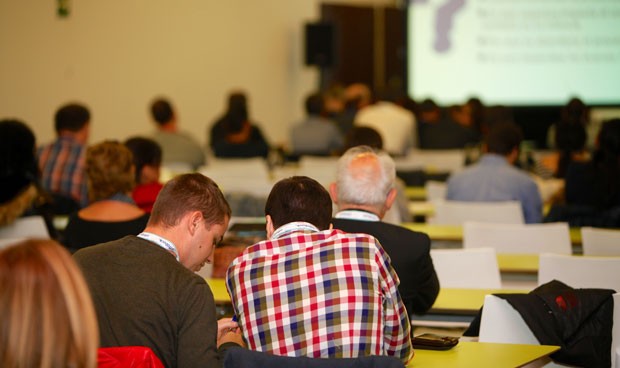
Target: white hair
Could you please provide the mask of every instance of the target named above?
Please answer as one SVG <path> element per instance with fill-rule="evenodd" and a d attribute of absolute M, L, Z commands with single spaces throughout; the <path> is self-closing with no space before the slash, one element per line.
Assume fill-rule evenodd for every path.
<path fill-rule="evenodd" d="M 339 204 L 348 204 L 374 206 L 381 209 L 385 203 L 388 193 L 393 189 L 396 175 L 394 162 L 390 156 L 384 152 L 378 152 L 367 146 L 358 146 L 349 149 L 342 155 L 338 162 L 337 181 L 337 194 Z M 376 165 L 358 165 L 351 167 L 354 161 L 363 157 L 367 158 L 376 162 Z"/>

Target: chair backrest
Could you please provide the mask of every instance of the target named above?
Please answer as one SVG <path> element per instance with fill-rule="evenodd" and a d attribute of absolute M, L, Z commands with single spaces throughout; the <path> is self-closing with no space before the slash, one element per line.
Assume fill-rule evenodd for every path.
<path fill-rule="evenodd" d="M 479 341 L 493 343 L 534 344 L 540 344 L 519 313 L 505 300 L 493 295 L 487 295 L 485 298 L 480 326 Z M 620 348 L 620 312 L 620 293 L 613 294 L 614 302 L 611 355 L 611 366 L 619 368 L 620 362 L 618 352 Z M 547 367 L 556 366 L 562 366 L 553 363 L 545 366 Z"/>
<path fill-rule="evenodd" d="M 50 235 L 46 226 L 45 221 L 42 216 L 28 216 L 19 218 L 10 225 L 0 227 L 0 239 L 25 238 L 38 238 L 49 239 Z"/>
<path fill-rule="evenodd" d="M 120 367 L 135 368 L 165 368 L 161 361 L 149 347 L 141 346 L 122 346 L 120 347 L 103 347 L 98 349 L 98 368 L 116 368 Z"/>
<path fill-rule="evenodd" d="M 234 193 L 232 192 L 245 193 L 262 197 L 267 197 L 272 187 L 267 164 L 263 158 L 259 157 L 254 158 L 234 159 L 214 159 L 206 166 L 199 171 L 215 181 L 225 194 Z"/>
<path fill-rule="evenodd" d="M 501 224 L 470 222 L 465 222 L 463 229 L 463 248 L 494 247 L 498 253 L 523 254 L 539 254 L 544 252 L 570 255 L 572 252 L 569 227 L 566 223 L 524 224 Z"/>
<path fill-rule="evenodd" d="M 461 225 L 467 221 L 475 221 L 495 223 L 520 224 L 524 224 L 524 218 L 521 205 L 518 201 L 494 202 L 469 202 L 463 201 L 442 200 L 434 202 L 435 210 L 434 216 L 429 218 L 429 223 L 448 225 Z"/>
<path fill-rule="evenodd" d="M 620 256 L 620 230 L 604 229 L 588 227 L 581 227 L 581 233 L 583 250 L 583 254 L 589 256 Z"/>
<path fill-rule="evenodd" d="M 545 253 L 540 255 L 538 278 L 538 284 L 540 285 L 555 279 L 564 283 L 574 288 L 602 288 L 613 289 L 617 292 L 620 292 L 620 257 L 600 257 L 580 256 L 562 255 Z"/>
<path fill-rule="evenodd" d="M 411 150 L 409 154 L 405 157 L 395 159 L 396 168 L 400 171 L 422 170 L 440 172 L 452 172 L 460 170 L 464 167 L 465 161 L 465 151 L 460 149 L 448 149 L 446 150 Z"/>
<path fill-rule="evenodd" d="M 432 249 L 430 253 L 441 287 L 446 288 L 472 288 L 495 289 L 501 288 L 501 279 L 495 250 L 491 248 L 477 248 L 475 249 Z"/>
<path fill-rule="evenodd" d="M 446 196 L 447 188 L 447 182 L 434 181 L 430 180 L 425 183 L 426 200 L 431 201 L 445 200 Z"/>
<path fill-rule="evenodd" d="M 302 156 L 299 161 L 299 166 L 297 170 L 297 175 L 303 176 L 307 176 L 316 180 L 328 189 L 330 184 L 336 180 L 336 176 L 338 160 L 338 157 L 305 156 Z"/>

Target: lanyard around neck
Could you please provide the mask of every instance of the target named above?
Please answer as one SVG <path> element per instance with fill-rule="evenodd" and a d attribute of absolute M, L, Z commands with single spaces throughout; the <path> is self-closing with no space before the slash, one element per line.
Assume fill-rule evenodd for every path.
<path fill-rule="evenodd" d="M 180 259 L 178 251 L 175 245 L 171 242 L 155 234 L 147 232 L 142 232 L 136 236 L 153 243 L 170 252 L 175 256 L 176 260 L 180 262 Z"/>

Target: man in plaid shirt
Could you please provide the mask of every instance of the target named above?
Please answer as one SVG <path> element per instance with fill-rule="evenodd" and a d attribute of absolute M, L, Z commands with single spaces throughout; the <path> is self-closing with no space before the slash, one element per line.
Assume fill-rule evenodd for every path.
<path fill-rule="evenodd" d="M 265 207 L 268 240 L 250 246 L 230 264 L 227 274 L 227 285 L 238 321 L 249 348 L 278 355 L 320 357 L 354 357 L 372 355 L 392 355 L 406 363 L 413 357 L 408 316 L 398 291 L 398 278 L 390 263 L 389 257 L 374 237 L 364 234 L 350 234 L 331 229 L 332 204 L 329 194 L 319 183 L 309 177 L 292 177 L 276 183 L 269 196 Z"/>

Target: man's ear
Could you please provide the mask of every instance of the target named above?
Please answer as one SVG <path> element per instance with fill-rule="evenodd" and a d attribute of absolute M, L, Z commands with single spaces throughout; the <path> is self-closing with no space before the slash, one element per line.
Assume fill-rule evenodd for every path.
<path fill-rule="evenodd" d="M 330 195 L 333 202 L 337 204 L 338 203 L 337 188 L 337 184 L 334 182 L 330 184 L 329 189 Z"/>
<path fill-rule="evenodd" d="M 201 212 L 199 211 L 192 211 L 188 216 L 188 221 L 186 227 L 187 225 L 190 235 L 194 235 L 196 231 L 198 226 L 201 226 L 201 222 L 203 221 L 203 216 Z"/>
<path fill-rule="evenodd" d="M 396 198 L 397 194 L 397 190 L 394 188 L 392 188 L 388 193 L 385 204 L 386 211 L 390 209 L 392 206 Z"/>
<path fill-rule="evenodd" d="M 271 239 L 272 236 L 275 230 L 274 227 L 272 219 L 270 215 L 266 215 L 266 227 L 267 239 Z"/>

